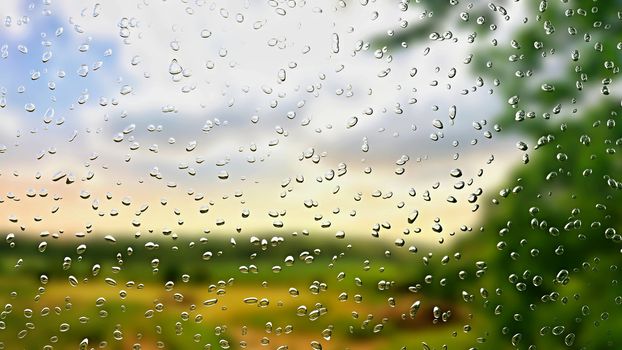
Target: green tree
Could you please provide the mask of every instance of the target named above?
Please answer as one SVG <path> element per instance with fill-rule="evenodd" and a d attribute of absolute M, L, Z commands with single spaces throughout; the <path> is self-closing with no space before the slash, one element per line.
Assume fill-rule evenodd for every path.
<path fill-rule="evenodd" d="M 581 1 L 564 0 L 522 3 L 528 10 L 521 26 L 513 31 L 511 41 L 505 42 L 495 39 L 508 16 L 515 16 L 498 4 L 476 5 L 466 12 L 458 1 L 443 1 L 417 2 L 418 6 L 433 8 L 436 15 L 462 20 L 468 30 L 475 30 L 477 49 L 471 65 L 473 72 L 498 83 L 494 93 L 508 103 L 496 120 L 505 130 L 523 134 L 524 164 L 513 171 L 498 195 L 488 197 L 492 205 L 486 208 L 481 232 L 459 242 L 456 249 L 463 253 L 461 264 L 453 269 L 471 271 L 470 277 L 455 285 L 452 292 L 459 292 L 472 307 L 473 317 L 485 317 L 492 326 L 487 331 L 486 347 L 499 348 L 501 342 L 521 349 L 584 348 L 621 348 L 622 336 L 618 331 L 622 326 L 622 289 L 618 286 L 622 248 L 620 191 L 622 187 L 620 149 L 622 142 L 620 96 L 615 94 L 622 47 L 622 1 Z M 423 40 L 443 21 L 437 17 L 435 21 L 396 35 L 389 41 L 378 40 L 379 45 L 397 46 L 404 42 Z M 435 270 L 450 274 L 446 268 L 436 265 Z"/>

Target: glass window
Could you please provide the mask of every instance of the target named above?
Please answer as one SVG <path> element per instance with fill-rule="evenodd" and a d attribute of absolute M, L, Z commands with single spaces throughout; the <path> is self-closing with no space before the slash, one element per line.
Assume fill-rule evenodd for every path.
<path fill-rule="evenodd" d="M 621 231 L 622 197 L 621 127 L 622 1 L 327 0 L 116 0 L 112 1 L 8 0 L 0 1 L 0 349 L 566 349 L 622 349 Z"/>

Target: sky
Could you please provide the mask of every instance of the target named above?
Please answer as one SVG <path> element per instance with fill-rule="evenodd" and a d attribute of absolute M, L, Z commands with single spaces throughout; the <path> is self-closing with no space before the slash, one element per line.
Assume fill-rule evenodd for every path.
<path fill-rule="evenodd" d="M 492 80 L 480 83 L 465 59 L 477 53 L 477 46 L 467 43 L 468 32 L 452 31 L 443 41 L 425 36 L 403 47 L 381 48 L 371 40 L 436 19 L 414 3 L 406 13 L 395 2 L 373 1 L 339 2 L 281 1 L 138 1 L 53 1 L 33 2 L 7 1 L 0 4 L 2 58 L 0 64 L 0 227 L 6 232 L 64 237 L 224 235 L 289 234 L 307 229 L 313 235 L 333 235 L 342 230 L 348 237 L 369 236 L 377 224 L 384 239 L 404 239 L 411 244 L 438 244 L 466 227 L 475 227 L 482 210 L 474 210 L 520 160 L 515 135 L 495 130 L 495 118 L 506 101 L 495 93 Z M 505 41 L 516 23 L 510 22 L 497 35 Z M 483 193 L 474 204 L 468 198 L 478 192 Z M 444 228 L 440 233 L 432 229 L 437 222 Z M 412 224 L 406 218 L 419 214 Z"/>

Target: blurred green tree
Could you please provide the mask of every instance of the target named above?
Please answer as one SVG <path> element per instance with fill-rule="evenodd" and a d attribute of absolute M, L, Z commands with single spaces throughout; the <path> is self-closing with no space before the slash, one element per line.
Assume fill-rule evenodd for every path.
<path fill-rule="evenodd" d="M 618 287 L 622 254 L 620 218 L 622 207 L 620 199 L 622 161 L 619 157 L 622 135 L 619 125 L 620 105 L 619 88 L 616 84 L 622 50 L 622 1 L 562 1 L 523 2 L 520 6 L 506 1 L 484 4 L 467 5 L 469 12 L 457 1 L 417 1 L 415 6 L 428 9 L 435 19 L 393 35 L 390 40 L 382 39 L 375 41 L 380 46 L 396 47 L 407 43 L 424 40 L 448 17 L 465 25 L 463 29 L 475 31 L 475 53 L 471 65 L 473 73 L 496 82 L 495 92 L 507 105 L 495 120 L 507 131 L 521 133 L 524 145 L 523 165 L 513 171 L 498 195 L 488 197 L 493 205 L 486 208 L 481 232 L 460 241 L 455 248 L 463 254 L 460 265 L 450 269 L 438 265 L 430 268 L 448 276 L 462 270 L 471 272 L 471 277 L 452 285 L 451 293 L 463 293 L 463 298 L 473 305 L 483 305 L 493 329 L 485 330 L 487 347 L 501 348 L 500 342 L 523 349 L 582 348 L 621 348 L 622 339 L 622 288 Z M 508 4 L 518 13 L 526 9 L 522 25 L 512 33 L 512 38 L 506 43 L 494 38 L 506 19 L 514 15 L 501 6 Z M 481 310 L 473 306 L 473 317 L 480 317 Z"/>

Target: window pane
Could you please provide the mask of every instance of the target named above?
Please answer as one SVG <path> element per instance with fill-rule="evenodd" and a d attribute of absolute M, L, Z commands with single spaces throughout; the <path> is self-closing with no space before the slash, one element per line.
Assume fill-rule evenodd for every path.
<path fill-rule="evenodd" d="M 618 125 L 622 92 L 618 80 L 622 48 L 622 1 L 508 1 L 420 0 L 378 1 L 232 0 L 33 1 L 6 0 L 0 3 L 0 250 L 0 349 L 310 349 L 616 349 L 622 347 L 622 289 L 618 286 L 622 253 L 620 188 L 622 134 Z"/>

